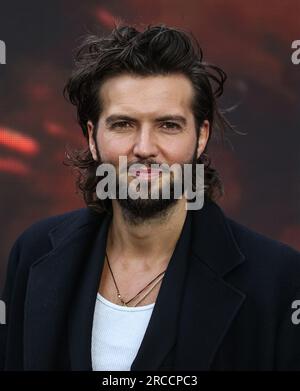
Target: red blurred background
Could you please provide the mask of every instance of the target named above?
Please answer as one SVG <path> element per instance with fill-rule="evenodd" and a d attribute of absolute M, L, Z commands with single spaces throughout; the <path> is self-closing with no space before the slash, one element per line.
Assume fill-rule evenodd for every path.
<path fill-rule="evenodd" d="M 84 144 L 74 109 L 63 99 L 62 90 L 71 69 L 73 52 L 81 36 L 88 32 L 97 30 L 106 34 L 118 20 L 141 27 L 149 24 L 162 23 L 183 28 L 191 32 L 197 37 L 204 52 L 204 59 L 222 67 L 228 75 L 224 96 L 220 102 L 222 109 L 239 102 L 239 107 L 228 115 L 230 122 L 246 136 L 231 134 L 225 148 L 216 142 L 209 147 L 213 165 L 217 167 L 223 178 L 226 193 L 220 204 L 228 215 L 243 224 L 273 238 L 287 243 L 300 250 L 300 158 L 299 153 L 300 131 L 300 65 L 294 65 L 291 60 L 291 43 L 300 38 L 300 2 L 296 0 L 279 1 L 203 0 L 151 0 L 118 0 L 102 1 L 54 0 L 48 3 L 36 1 L 2 3 L 0 11 L 0 39 L 6 42 L 6 65 L 0 65 L 0 179 L 1 183 L 0 204 L 1 227 L 0 246 L 0 289 L 3 284 L 9 251 L 17 236 L 32 223 L 44 217 L 84 206 L 80 196 L 75 193 L 74 176 L 62 163 L 66 145 L 77 146 Z"/>

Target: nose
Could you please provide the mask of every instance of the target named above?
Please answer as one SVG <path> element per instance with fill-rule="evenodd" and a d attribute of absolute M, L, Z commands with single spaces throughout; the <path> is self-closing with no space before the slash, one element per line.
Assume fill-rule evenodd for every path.
<path fill-rule="evenodd" d="M 156 157 L 158 154 L 158 149 L 156 143 L 155 138 L 150 128 L 146 127 L 145 127 L 140 129 L 140 130 L 137 134 L 134 145 L 133 152 L 136 157 L 141 159 L 152 158 Z"/>

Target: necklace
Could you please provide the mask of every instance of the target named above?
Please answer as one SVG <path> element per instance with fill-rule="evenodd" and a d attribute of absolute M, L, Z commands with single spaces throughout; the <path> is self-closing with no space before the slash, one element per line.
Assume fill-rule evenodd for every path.
<path fill-rule="evenodd" d="M 158 275 L 152 280 L 136 295 L 131 299 L 129 301 L 125 302 L 121 296 L 115 279 L 110 265 L 109 260 L 107 253 L 106 252 L 106 257 L 109 268 L 115 285 L 117 291 L 117 295 L 120 300 L 124 306 L 125 306 L 138 296 L 141 292 L 145 290 L 153 281 L 159 277 L 160 277 L 158 280 L 150 290 L 150 291 L 145 294 L 134 306 L 134 307 L 142 301 L 154 288 L 157 284 L 161 281 L 166 270 L 162 272 Z"/>

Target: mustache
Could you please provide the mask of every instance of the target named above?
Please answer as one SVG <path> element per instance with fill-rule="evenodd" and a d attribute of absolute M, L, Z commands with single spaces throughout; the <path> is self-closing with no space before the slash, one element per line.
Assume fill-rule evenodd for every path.
<path fill-rule="evenodd" d="M 148 160 L 142 160 L 131 162 L 127 164 L 127 168 L 129 168 L 133 165 L 139 165 L 137 164 L 143 165 L 147 167 L 149 167 L 153 164 L 155 164 L 160 165 L 164 163 L 155 162 L 157 161 L 146 159 Z"/>
<path fill-rule="evenodd" d="M 131 167 L 133 167 L 137 169 L 140 168 L 145 168 L 143 167 L 150 168 L 154 165 L 159 168 L 160 168 L 162 172 L 169 172 L 169 165 L 168 167 L 167 163 L 159 162 L 152 160 L 146 159 L 148 160 L 140 160 L 128 163 L 126 168 L 127 172 L 128 172 Z"/>
<path fill-rule="evenodd" d="M 173 170 L 175 165 L 175 171 L 177 171 L 177 166 L 180 166 L 182 171 L 184 171 L 183 166 L 185 164 L 191 164 L 193 165 L 197 162 L 194 160 L 183 163 L 174 163 L 170 165 L 167 163 L 162 162 L 158 162 L 154 160 L 150 160 L 149 159 L 145 160 L 139 160 L 135 161 L 125 164 L 119 166 L 119 174 L 123 175 L 126 174 L 130 174 L 130 171 L 135 171 L 140 169 L 147 168 L 159 169 L 162 174 L 174 174 Z"/>

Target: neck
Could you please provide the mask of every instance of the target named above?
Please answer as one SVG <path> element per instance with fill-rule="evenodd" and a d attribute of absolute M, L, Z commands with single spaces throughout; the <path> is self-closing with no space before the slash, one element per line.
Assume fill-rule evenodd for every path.
<path fill-rule="evenodd" d="M 161 218 L 150 219 L 138 225 L 132 225 L 124 218 L 121 208 L 114 199 L 112 204 L 113 210 L 113 216 L 111 225 L 109 230 L 107 248 L 108 254 L 113 254 L 113 258 L 122 263 L 122 267 L 128 270 L 137 270 L 142 271 L 157 270 L 168 262 L 173 252 L 181 232 L 186 217 L 185 198 L 183 197 L 169 210 L 167 216 Z"/>

